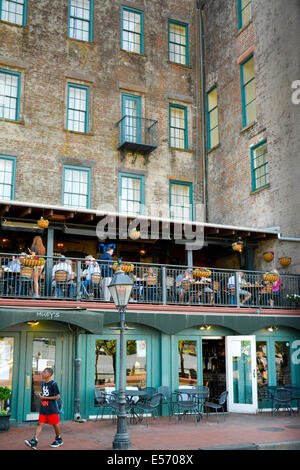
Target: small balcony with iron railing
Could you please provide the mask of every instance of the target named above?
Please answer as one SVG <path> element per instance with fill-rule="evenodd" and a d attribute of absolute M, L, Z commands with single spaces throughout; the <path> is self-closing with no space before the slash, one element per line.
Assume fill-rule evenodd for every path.
<path fill-rule="evenodd" d="M 299 309 L 300 289 L 300 276 L 291 274 L 281 274 L 279 280 L 273 274 L 254 271 L 244 271 L 242 282 L 238 270 L 210 268 L 201 268 L 181 266 L 131 262 L 124 262 L 122 268 L 133 279 L 133 287 L 130 303 L 146 304 L 220 307 L 226 307 L 237 308 L 241 307 Z M 103 278 L 113 276 L 116 263 L 97 260 L 92 262 L 73 258 L 45 257 L 41 260 L 33 260 L 23 255 L 2 254 L 0 256 L 0 298 L 31 299 L 37 295 L 42 299 L 77 301 L 86 299 L 91 301 L 100 302 L 109 300 L 109 296 Z"/>
<path fill-rule="evenodd" d="M 118 123 L 119 134 L 118 149 L 122 151 L 129 151 L 146 155 L 150 153 L 158 147 L 158 121 L 152 120 L 150 119 L 125 115 Z"/>

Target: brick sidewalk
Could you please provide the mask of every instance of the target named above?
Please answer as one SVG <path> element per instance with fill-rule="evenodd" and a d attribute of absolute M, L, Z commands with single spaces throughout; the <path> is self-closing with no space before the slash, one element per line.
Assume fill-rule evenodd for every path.
<path fill-rule="evenodd" d="M 218 425 L 215 416 L 210 416 L 207 423 L 205 417 L 196 426 L 192 417 L 178 423 L 173 416 L 171 423 L 167 417 L 160 418 L 160 423 L 156 420 L 150 419 L 148 428 L 144 422 L 136 425 L 129 425 L 128 430 L 133 450 L 193 450 L 201 448 L 228 446 L 238 446 L 248 444 L 258 444 L 300 441 L 300 412 L 291 416 L 284 412 L 279 416 L 272 416 L 269 412 L 261 415 L 253 415 L 231 414 L 226 416 L 226 422 L 221 417 Z M 38 449 L 43 450 L 112 450 L 112 444 L 116 429 L 116 424 L 109 420 L 101 421 L 87 421 L 83 423 L 68 421 L 61 423 L 61 429 L 64 442 L 63 446 L 57 449 L 52 449 L 48 446 L 53 440 L 54 432 L 51 427 L 45 425 L 40 437 Z M 24 426 L 20 427 L 11 427 L 8 432 L 0 433 L 0 450 L 32 450 L 24 444 L 24 439 L 31 439 L 37 425 Z"/>

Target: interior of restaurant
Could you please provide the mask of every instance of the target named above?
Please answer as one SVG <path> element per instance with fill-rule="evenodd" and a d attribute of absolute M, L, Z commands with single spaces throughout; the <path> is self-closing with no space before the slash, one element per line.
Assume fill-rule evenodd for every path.
<path fill-rule="evenodd" d="M 168 240 L 118 240 L 110 239 L 106 241 L 97 239 L 97 237 L 67 234 L 60 230 L 55 230 L 53 252 L 54 256 L 65 255 L 66 257 L 84 259 L 88 254 L 98 258 L 103 251 L 103 244 L 113 244 L 117 246 L 114 255 L 115 260 L 121 258 L 125 261 L 132 262 L 177 265 L 181 266 L 187 264 L 187 257 L 184 245 L 177 244 Z M 243 268 L 247 261 L 244 254 L 233 252 L 231 245 L 209 245 L 204 246 L 201 250 L 195 250 L 193 253 L 193 265 L 196 266 L 235 269 Z M 31 231 L 11 231 L 1 230 L 0 241 L 0 253 L 17 253 L 28 252 L 35 235 L 41 235 L 46 248 L 47 246 L 47 233 L 42 231 L 38 233 Z"/>

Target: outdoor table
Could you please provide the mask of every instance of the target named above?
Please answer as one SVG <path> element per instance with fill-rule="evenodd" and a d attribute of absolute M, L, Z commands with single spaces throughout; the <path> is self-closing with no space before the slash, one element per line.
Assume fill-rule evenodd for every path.
<path fill-rule="evenodd" d="M 125 398 L 129 398 L 129 402 L 131 407 L 130 414 L 131 414 L 131 418 L 130 418 L 135 424 L 142 421 L 142 418 L 135 412 L 134 407 L 135 403 L 133 402 L 133 398 L 137 396 L 138 397 L 144 397 L 148 394 L 145 390 L 141 390 L 137 389 L 137 390 L 126 389 L 125 392 Z M 112 394 L 117 395 L 119 394 L 119 391 L 115 390 L 111 392 Z"/>

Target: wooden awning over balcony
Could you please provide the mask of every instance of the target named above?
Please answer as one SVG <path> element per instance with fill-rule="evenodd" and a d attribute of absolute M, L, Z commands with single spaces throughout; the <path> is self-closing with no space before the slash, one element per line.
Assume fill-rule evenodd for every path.
<path fill-rule="evenodd" d="M 91 209 L 74 208 L 68 208 L 63 206 L 45 205 L 30 202 L 12 201 L 0 201 L 1 230 L 36 232 L 44 232 L 37 225 L 37 221 L 42 217 L 49 220 L 49 227 L 69 233 L 86 237 L 90 236 L 97 238 L 95 229 L 98 223 L 104 219 L 115 218 L 118 238 L 124 239 L 120 232 L 122 215 L 112 212 L 108 213 Z M 204 232 L 205 240 L 209 239 L 213 244 L 213 241 L 224 240 L 230 242 L 240 239 L 250 241 L 260 241 L 270 239 L 277 239 L 279 231 L 260 228 L 225 225 L 210 223 L 190 222 L 186 222 L 182 225 L 189 225 L 193 231 L 200 227 Z M 170 239 L 172 240 L 177 222 L 171 219 L 165 219 L 147 216 L 139 216 L 138 219 L 143 222 L 148 221 L 149 228 L 152 222 L 155 222 L 159 228 L 159 234 L 161 235 L 168 224 L 169 226 Z M 135 219 L 127 217 L 127 227 Z"/>

